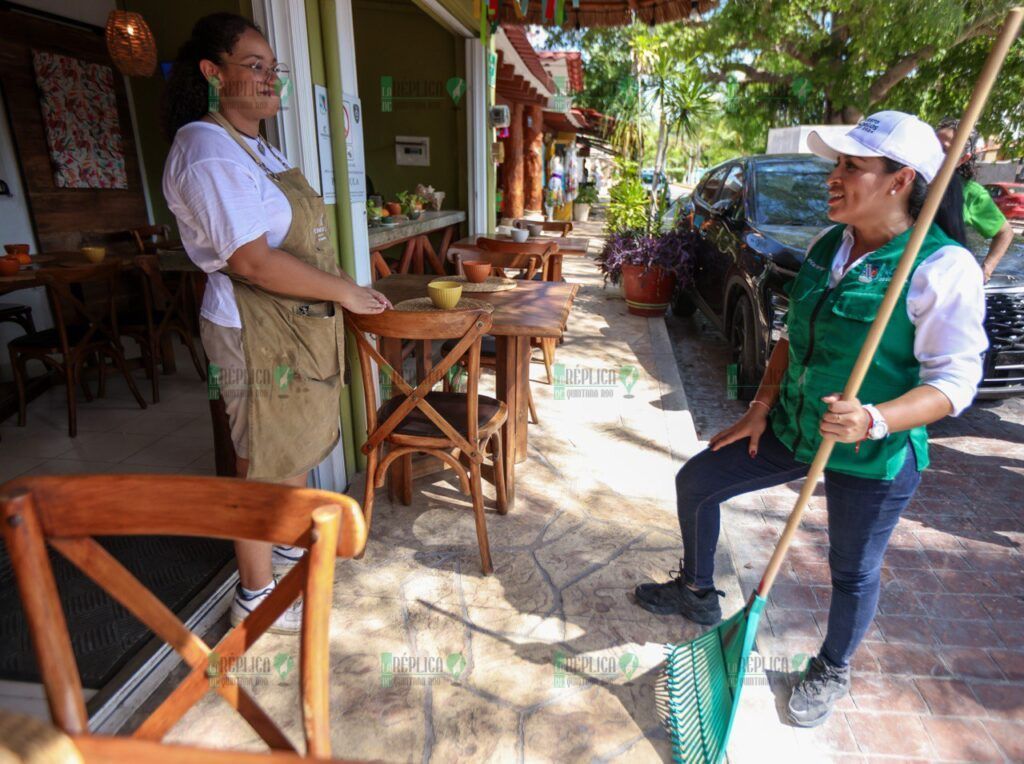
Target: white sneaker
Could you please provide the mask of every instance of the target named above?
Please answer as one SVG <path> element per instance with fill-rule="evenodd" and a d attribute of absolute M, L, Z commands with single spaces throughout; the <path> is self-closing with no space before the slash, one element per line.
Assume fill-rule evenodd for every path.
<path fill-rule="evenodd" d="M 236 627 L 254 610 L 261 604 L 276 586 L 275 581 L 257 593 L 250 596 L 244 594 L 240 585 L 236 589 L 230 611 L 231 624 Z M 301 599 L 296 599 L 278 618 L 268 631 L 272 633 L 287 634 L 294 634 L 301 631 L 302 621 L 302 604 Z"/>
<path fill-rule="evenodd" d="M 272 549 L 272 560 L 273 572 L 276 578 L 280 578 L 287 574 L 302 558 L 307 551 L 301 547 L 282 545 L 274 545 Z"/>

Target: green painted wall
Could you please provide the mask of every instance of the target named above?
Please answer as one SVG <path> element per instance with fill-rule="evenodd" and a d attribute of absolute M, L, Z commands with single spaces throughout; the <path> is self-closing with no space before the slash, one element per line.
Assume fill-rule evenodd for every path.
<path fill-rule="evenodd" d="M 445 89 L 445 83 L 452 77 L 465 77 L 465 53 L 462 39 L 450 33 L 408 0 L 353 0 L 353 12 L 359 92 L 364 111 L 364 147 L 367 173 L 377 193 L 391 200 L 400 190 L 413 190 L 419 182 L 447 192 L 444 207 L 448 209 L 466 209 L 466 184 L 465 97 L 456 106 Z M 399 135 L 430 137 L 430 166 L 397 166 L 395 159 L 395 138 Z M 396 84 L 392 112 L 382 112 L 381 76 L 391 76 Z M 410 93 L 428 93 L 413 100 L 402 100 L 402 87 Z"/>
<path fill-rule="evenodd" d="M 252 19 L 251 0 L 175 0 L 171 3 L 164 0 L 118 0 L 118 8 L 141 13 L 154 34 L 158 49 L 158 62 L 170 61 L 174 59 L 180 46 L 187 40 L 196 21 L 206 14 L 221 11 L 235 12 Z M 160 125 L 161 97 L 164 81 L 160 70 L 154 76 L 146 78 L 132 77 L 131 84 L 136 119 L 148 188 L 153 209 L 154 222 L 168 224 L 175 228 L 175 220 L 165 202 L 161 188 L 163 170 L 170 144 L 164 137 Z"/>

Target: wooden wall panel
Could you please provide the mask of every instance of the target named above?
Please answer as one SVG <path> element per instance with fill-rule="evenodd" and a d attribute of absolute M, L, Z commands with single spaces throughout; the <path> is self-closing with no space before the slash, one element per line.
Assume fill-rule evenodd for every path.
<path fill-rule="evenodd" d="M 82 231 L 122 230 L 148 223 L 145 200 L 124 80 L 108 56 L 102 30 L 85 29 L 8 10 L 0 10 L 0 81 L 7 106 L 16 152 L 19 158 L 33 224 L 41 251 L 77 248 Z M 35 48 L 112 66 L 128 181 L 128 189 L 68 189 L 56 187 L 40 109 L 39 92 L 35 82 L 31 52 Z"/>

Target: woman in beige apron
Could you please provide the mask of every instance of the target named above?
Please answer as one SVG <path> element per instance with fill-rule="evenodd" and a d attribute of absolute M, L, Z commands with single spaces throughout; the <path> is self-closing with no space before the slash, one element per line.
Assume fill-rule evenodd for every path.
<path fill-rule="evenodd" d="M 339 441 L 339 398 L 344 362 L 344 330 L 340 305 L 357 313 L 377 313 L 391 306 L 381 293 L 358 285 L 340 269 L 330 239 L 323 201 L 297 168 L 292 168 L 259 137 L 260 122 L 279 111 L 286 67 L 278 62 L 259 28 L 235 14 L 214 14 L 199 20 L 175 63 L 165 98 L 165 127 L 174 140 L 164 172 L 164 191 L 190 257 L 210 275 L 202 312 L 201 334 L 211 367 L 211 393 L 224 397 L 240 477 L 305 487 L 309 470 L 324 460 Z M 238 623 L 274 589 L 275 575 L 298 561 L 298 550 L 239 540 L 236 544 L 240 582 L 231 610 L 232 621 Z M 290 632 L 301 628 L 300 610 L 286 611 L 272 630 Z M 271 247 L 272 234 L 281 242 Z"/>

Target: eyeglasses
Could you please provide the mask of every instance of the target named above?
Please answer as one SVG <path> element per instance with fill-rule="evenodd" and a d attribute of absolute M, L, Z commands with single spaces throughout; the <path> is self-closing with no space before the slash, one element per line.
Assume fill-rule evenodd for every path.
<path fill-rule="evenodd" d="M 287 64 L 279 63 L 272 67 L 266 67 L 260 62 L 255 62 L 248 64 L 226 61 L 222 63 L 243 67 L 251 70 L 258 78 L 269 79 L 272 75 L 279 78 L 290 74 L 290 70 Z"/>

